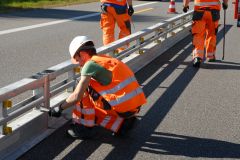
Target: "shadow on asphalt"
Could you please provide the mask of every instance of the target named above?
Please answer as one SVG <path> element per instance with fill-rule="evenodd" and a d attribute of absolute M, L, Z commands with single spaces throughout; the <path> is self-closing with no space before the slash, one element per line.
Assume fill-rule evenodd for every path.
<path fill-rule="evenodd" d="M 208 69 L 223 70 L 240 70 L 240 63 L 236 63 L 220 60 L 216 60 L 215 62 L 207 63 L 204 64 L 200 67 L 204 69 Z"/>
<path fill-rule="evenodd" d="M 227 69 L 225 70 L 240 70 L 240 63 L 232 62 L 219 59 L 220 60 L 216 60 L 216 62 L 206 63 L 202 64 L 201 67 L 201 68 L 206 69 L 210 69 L 223 70 Z M 223 39 L 224 35 L 223 24 L 222 24 L 218 26 L 222 28 L 218 33 L 217 36 L 217 44 Z M 234 25 L 230 25 L 226 24 L 225 29 L 226 35 L 227 33 L 233 26 Z M 218 49 L 216 54 L 222 54 L 223 50 L 219 50 Z M 232 54 L 228 52 L 228 53 L 225 51 L 225 58 L 227 55 L 228 54 Z M 222 49 L 222 47 L 220 48 Z"/>
<path fill-rule="evenodd" d="M 168 133 L 156 132 L 152 134 L 152 135 L 141 149 L 141 151 L 147 152 L 150 153 L 166 155 L 179 155 L 189 157 L 197 157 L 218 158 L 239 158 L 240 156 L 240 144 L 231 143 L 229 142 L 211 139 L 193 137 L 181 135 L 179 135 Z"/>
<path fill-rule="evenodd" d="M 170 86 L 166 87 L 166 89 L 160 97 L 153 100 L 154 103 L 148 106 L 142 108 L 143 112 L 146 108 L 150 108 L 143 117 L 139 116 L 138 119 L 139 119 L 137 127 L 132 130 L 127 137 L 122 138 L 112 136 L 110 132 L 101 128 L 97 128 L 98 135 L 94 139 L 82 141 L 70 139 L 66 137 L 65 133 L 67 129 L 67 124 L 52 134 L 49 138 L 42 141 L 39 145 L 35 147 L 29 152 L 18 159 L 21 160 L 28 160 L 32 159 L 36 160 L 61 159 L 76 159 L 80 160 L 87 159 L 93 154 L 100 156 L 95 159 L 118 160 L 133 160 L 140 151 L 160 155 L 176 155 L 190 157 L 217 158 L 240 158 L 240 145 L 229 142 L 213 139 L 209 139 L 179 135 L 169 133 L 155 132 L 156 129 L 167 115 L 182 93 L 194 77 L 198 71 L 198 69 L 193 68 L 190 61 L 183 62 L 191 55 L 192 49 L 191 40 L 191 36 L 189 36 L 167 51 L 137 73 L 136 76 L 141 85 L 155 73 L 154 77 L 144 85 L 142 85 L 146 96 L 148 97 L 148 101 L 152 101 L 151 96 L 155 90 L 159 87 L 162 82 L 172 74 L 174 70 L 179 69 L 183 70 L 180 75 L 176 78 Z M 160 73 L 156 74 L 159 68 L 163 68 Z M 218 44 L 222 37 L 218 37 Z M 180 65 L 187 66 L 179 68 Z M 177 57 L 175 53 L 181 53 L 177 55 Z"/>

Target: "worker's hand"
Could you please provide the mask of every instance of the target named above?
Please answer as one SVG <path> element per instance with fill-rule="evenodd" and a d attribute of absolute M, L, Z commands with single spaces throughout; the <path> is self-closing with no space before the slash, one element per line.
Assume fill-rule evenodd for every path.
<path fill-rule="evenodd" d="M 187 13 L 188 9 L 189 11 L 189 6 L 184 6 L 183 8 L 183 12 L 186 13 Z"/>
<path fill-rule="evenodd" d="M 102 14 L 103 13 L 107 13 L 107 6 L 105 5 L 101 5 Z"/>
<path fill-rule="evenodd" d="M 132 6 L 133 5 L 129 5 L 128 11 L 128 15 L 131 16 L 134 14 L 134 10 Z"/>
<path fill-rule="evenodd" d="M 60 117 L 62 113 L 63 109 L 61 107 L 62 104 L 59 105 L 59 106 L 51 108 L 48 113 L 50 117 Z"/>
<path fill-rule="evenodd" d="M 225 4 L 223 1 L 222 6 L 225 11 L 228 7 L 228 4 Z"/>

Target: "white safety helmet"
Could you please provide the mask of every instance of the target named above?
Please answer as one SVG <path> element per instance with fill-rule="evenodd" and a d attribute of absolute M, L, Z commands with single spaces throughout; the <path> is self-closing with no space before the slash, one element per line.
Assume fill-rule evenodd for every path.
<path fill-rule="evenodd" d="M 86 36 L 78 36 L 74 38 L 71 42 L 69 46 L 69 52 L 72 59 L 73 59 L 74 56 L 79 49 L 81 49 L 81 47 L 83 47 L 85 43 L 90 42 L 92 42 L 93 43 L 93 47 L 92 45 L 91 48 L 94 47 L 94 44 L 93 41 Z"/>

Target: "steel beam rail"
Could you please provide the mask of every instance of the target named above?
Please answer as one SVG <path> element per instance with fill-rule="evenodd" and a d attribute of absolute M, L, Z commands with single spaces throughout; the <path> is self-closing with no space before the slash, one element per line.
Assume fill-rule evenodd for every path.
<path fill-rule="evenodd" d="M 40 111 L 41 108 L 50 109 L 48 108 L 58 106 L 73 90 L 79 77 L 79 73 L 76 70 L 77 65 L 73 65 L 70 60 L 64 62 L 37 73 L 0 89 L 0 157 L 7 159 L 16 159 L 17 157 L 43 139 L 54 131 L 54 129 L 50 129 L 51 126 L 59 127 L 67 121 L 52 118 L 48 118 L 47 114 Z M 182 14 L 159 23 L 123 38 L 105 46 L 103 46 L 97 49 L 97 54 L 109 54 L 119 59 L 120 59 L 136 72 L 179 41 L 188 35 L 191 24 L 192 10 L 188 13 Z M 119 53 L 116 53 L 116 49 L 127 44 L 129 44 L 129 48 Z M 30 91 L 33 95 L 28 95 L 28 97 L 24 99 L 18 98 L 21 94 L 25 94 Z M 21 101 L 13 105 L 11 100 L 15 98 Z M 35 141 L 29 141 L 29 139 L 35 139 Z M 62 78 L 57 82 L 57 78 Z M 62 124 L 57 124 L 60 120 Z M 25 128 L 31 128 L 26 131 Z"/>
<path fill-rule="evenodd" d="M 136 48 L 140 49 L 147 45 L 148 44 L 154 41 L 154 39 L 150 40 L 150 39 L 154 37 L 157 39 L 163 36 L 161 33 L 167 34 L 168 33 L 172 31 L 173 31 L 180 26 L 185 26 L 183 25 L 191 21 L 191 19 L 193 11 L 191 11 L 191 12 L 183 14 L 177 16 L 164 21 L 164 22 L 159 23 L 147 28 L 140 31 L 132 34 L 129 36 L 123 38 L 105 46 L 103 46 L 97 49 L 97 52 L 100 54 L 105 54 L 107 53 L 113 56 L 118 58 L 119 56 L 124 54 L 128 52 L 132 53 L 132 52 L 137 50 Z M 132 46 L 130 48 L 132 47 L 132 50 L 129 50 L 129 49 L 117 54 L 114 51 L 118 50 L 116 49 L 118 48 L 128 44 L 132 42 L 134 42 L 136 43 Z M 143 37 L 151 35 L 151 37 L 141 42 L 140 42 Z M 149 40 L 149 43 L 147 43 L 143 44 L 144 41 L 146 41 Z M 123 59 L 125 57 L 121 56 L 120 60 L 121 59 Z M 178 26 L 176 26 L 173 24 L 177 24 L 178 22 Z"/>

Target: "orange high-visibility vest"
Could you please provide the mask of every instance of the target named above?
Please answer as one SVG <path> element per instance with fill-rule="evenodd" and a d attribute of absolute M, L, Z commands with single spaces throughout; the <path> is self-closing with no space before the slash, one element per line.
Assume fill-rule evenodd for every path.
<path fill-rule="evenodd" d="M 121 113 L 126 112 L 133 110 L 146 103 L 146 99 L 142 89 L 139 85 L 134 75 L 134 74 L 127 65 L 122 62 L 121 61 L 114 58 L 102 55 L 100 56 L 93 56 L 91 59 L 101 66 L 108 70 L 112 72 L 112 82 L 108 85 L 104 86 L 100 84 L 100 83 L 93 79 L 91 79 L 90 84 L 90 85 L 100 96 L 106 100 L 113 110 L 114 110 Z M 102 105 L 104 104 L 100 102 L 99 101 L 101 100 L 97 101 L 95 102 Z M 104 105 L 100 107 L 104 108 Z"/>
<path fill-rule="evenodd" d="M 95 110 L 92 103 L 91 102 L 88 97 L 89 97 L 88 93 L 85 93 L 81 101 L 82 101 L 82 103 L 78 101 L 75 105 L 75 107 L 72 112 L 72 117 L 74 122 L 80 124 L 81 124 L 88 127 L 93 127 L 95 124 Z"/>
<path fill-rule="evenodd" d="M 221 4 L 219 0 L 194 0 L 194 10 L 200 10 L 198 9 L 209 7 L 207 8 L 219 10 L 221 9 Z"/>
<path fill-rule="evenodd" d="M 104 3 L 110 3 L 119 5 L 124 6 L 128 3 L 127 2 L 126 0 L 102 0 L 99 2 Z"/>

